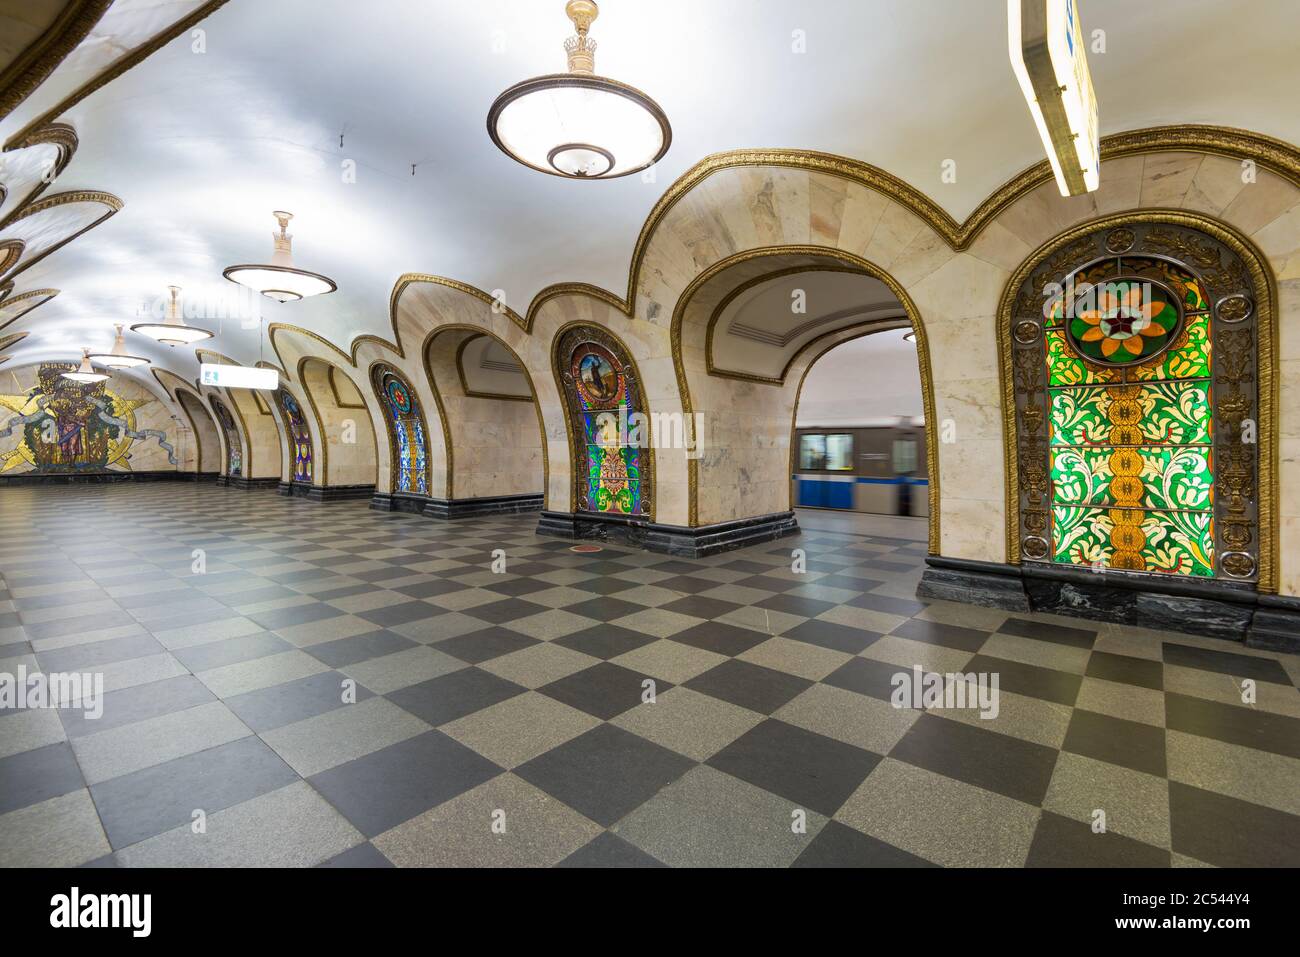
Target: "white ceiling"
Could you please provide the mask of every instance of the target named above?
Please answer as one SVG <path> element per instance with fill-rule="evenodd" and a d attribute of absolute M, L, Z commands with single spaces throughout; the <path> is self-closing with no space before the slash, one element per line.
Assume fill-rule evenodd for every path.
<path fill-rule="evenodd" d="M 63 294 L 4 331 L 30 331 L 9 365 L 72 356 L 79 345 L 108 349 L 114 321 L 133 321 L 175 282 L 192 302 L 214 308 L 237 292 L 219 273 L 227 264 L 266 260 L 275 209 L 292 210 L 297 263 L 336 279 L 338 293 L 295 304 L 258 303 L 266 319 L 305 325 L 343 345 L 360 332 L 386 334 L 388 293 L 403 271 L 430 272 L 504 293 L 520 313 L 539 289 L 558 281 L 583 281 L 622 292 L 637 231 L 660 193 L 680 174 L 708 153 L 739 148 L 796 147 L 845 154 L 883 167 L 927 192 L 960 220 L 994 188 L 1043 155 L 1008 63 L 1002 0 L 603 0 L 592 34 L 598 42 L 597 71 L 640 87 L 663 105 L 673 125 L 674 140 L 651 185 L 636 176 L 606 182 L 574 182 L 535 173 L 505 158 L 488 139 L 484 117 L 495 95 L 520 78 L 563 69 L 562 40 L 570 33 L 561 0 L 273 0 L 233 0 L 203 23 L 207 52 L 197 55 L 184 35 L 63 115 L 80 135 L 80 150 L 52 190 L 106 189 L 126 202 L 122 212 L 21 275 L 14 291 L 58 287 Z M 1248 7 L 1219 0 L 1084 0 L 1085 29 L 1105 29 L 1108 51 L 1091 59 L 1104 133 L 1179 121 L 1241 126 L 1300 143 L 1300 57 L 1294 56 L 1300 9 L 1295 0 L 1252 0 Z M 226 319 L 212 348 L 244 362 L 258 359 L 258 334 Z M 169 350 L 134 338 L 130 346 L 193 378 L 193 350 Z M 9 137 L 41 111 L 37 96 L 0 122 L 0 140 Z M 194 3 L 118 0 L 150 18 L 166 5 L 183 14 Z M 957 161 L 957 183 L 939 181 L 945 159 Z M 357 162 L 357 183 L 342 183 L 343 160 Z M 791 52 L 795 30 L 805 31 L 806 53 Z"/>
<path fill-rule="evenodd" d="M 903 338 L 907 330 L 897 329 L 884 331 L 848 341 L 831 349 L 815 362 L 804 381 L 799 400 L 796 427 L 852 425 L 895 425 L 903 416 L 919 424 L 925 420 L 915 344 Z"/>

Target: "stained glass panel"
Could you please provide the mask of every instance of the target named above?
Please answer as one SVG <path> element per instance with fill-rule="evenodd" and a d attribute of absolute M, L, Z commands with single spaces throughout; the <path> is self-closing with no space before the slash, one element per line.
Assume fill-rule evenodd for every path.
<path fill-rule="evenodd" d="M 277 400 L 289 434 L 289 441 L 293 457 L 292 481 L 311 483 L 313 470 L 312 444 L 308 427 L 299 404 L 291 394 L 282 389 L 277 392 Z"/>
<path fill-rule="evenodd" d="M 1044 344 L 1048 383 L 1052 535 L 1051 560 L 1060 563 L 1195 576 L 1214 575 L 1214 478 L 1210 330 L 1211 322 L 1199 281 L 1189 272 L 1166 260 L 1116 257 L 1084 268 L 1064 283 L 1064 292 L 1048 305 Z"/>
<path fill-rule="evenodd" d="M 394 491 L 428 495 L 428 463 L 422 413 L 414 394 L 406 380 L 391 368 L 386 366 L 375 369 L 375 385 L 381 399 L 390 433 L 390 441 L 394 450 L 393 481 Z"/>

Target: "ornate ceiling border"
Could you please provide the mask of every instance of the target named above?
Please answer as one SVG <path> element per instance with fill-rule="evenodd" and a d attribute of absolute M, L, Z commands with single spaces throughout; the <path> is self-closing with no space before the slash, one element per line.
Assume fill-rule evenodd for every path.
<path fill-rule="evenodd" d="M 83 227 L 71 233 L 33 257 L 19 264 L 7 277 L 11 279 L 27 270 L 61 248 L 107 220 L 123 208 L 122 200 L 110 193 L 94 190 L 73 190 L 55 194 L 26 204 L 6 221 L 4 225 L 11 225 L 53 208 L 76 203 L 101 203 L 107 211 Z"/>
<path fill-rule="evenodd" d="M 29 140 L 40 133 L 41 129 L 53 123 L 60 116 L 97 91 L 139 64 L 173 39 L 207 17 L 225 4 L 228 0 L 208 0 L 189 14 L 121 56 L 92 79 L 83 84 L 49 110 L 34 119 L 6 141 L 3 148 L 6 151 L 30 145 Z"/>
<path fill-rule="evenodd" d="M 0 229 L 12 222 L 61 175 L 71 161 L 80 142 L 73 127 L 63 123 L 53 123 L 33 133 L 22 149 L 44 145 L 56 146 L 57 156 L 50 175 L 42 178 L 38 184 L 29 191 L 0 222 Z"/>
<path fill-rule="evenodd" d="M 0 120 L 10 114 L 38 88 L 85 38 L 107 11 L 114 0 L 70 0 L 49 27 L 12 62 L 0 75 Z"/>

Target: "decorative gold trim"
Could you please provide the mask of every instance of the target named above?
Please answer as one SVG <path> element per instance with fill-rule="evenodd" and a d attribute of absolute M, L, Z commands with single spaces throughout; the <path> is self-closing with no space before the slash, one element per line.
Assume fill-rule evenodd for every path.
<path fill-rule="evenodd" d="M 225 4 L 228 0 L 209 0 L 188 15 L 118 58 L 99 74 L 79 87 L 49 110 L 31 121 L 7 141 L 4 146 L 5 151 L 27 145 L 27 138 L 40 128 L 49 124 L 90 95 L 142 62 L 167 43 L 204 19 Z"/>
<path fill-rule="evenodd" d="M 1278 561 L 1274 508 L 1279 496 L 1278 447 L 1275 438 L 1279 378 L 1274 315 L 1277 300 L 1276 285 L 1265 258 L 1246 237 L 1224 221 L 1183 209 L 1153 208 L 1095 218 L 1071 227 L 1044 242 L 1010 275 L 998 307 L 996 337 L 1002 392 L 1002 420 L 1004 467 L 1006 474 L 1006 555 L 1009 564 L 1020 564 L 1018 447 L 1016 443 L 1015 392 L 1008 347 L 1015 295 L 1028 277 L 1052 252 L 1099 230 L 1136 223 L 1165 223 L 1203 231 L 1233 251 L 1247 265 L 1256 298 L 1256 330 L 1258 361 L 1258 436 L 1260 452 L 1260 475 L 1258 504 L 1259 565 L 1257 589 L 1262 592 L 1276 593 Z"/>
<path fill-rule="evenodd" d="M 463 393 L 468 397 L 514 401 L 531 402 L 536 401 L 534 396 L 528 396 L 500 393 L 492 393 L 473 390 L 469 387 L 464 367 L 464 353 L 468 345 L 481 336 L 470 336 L 463 340 L 457 348 L 455 362 Z"/>
<path fill-rule="evenodd" d="M 84 39 L 103 16 L 113 0 L 69 0 L 50 26 L 15 58 L 0 74 L 0 120 L 8 115 L 33 93 Z"/>
<path fill-rule="evenodd" d="M 54 183 L 66 168 L 76 151 L 79 142 L 75 130 L 70 125 L 62 123 L 53 123 L 33 132 L 21 149 L 44 145 L 52 145 L 56 147 L 57 155 L 53 169 L 53 176 L 43 178 L 20 200 L 16 202 L 10 212 L 0 219 L 0 230 L 9 225 L 18 215 L 50 186 Z"/>
<path fill-rule="evenodd" d="M 21 263 L 7 276 L 11 279 L 27 270 L 61 248 L 102 223 L 117 213 L 123 206 L 122 200 L 107 192 L 91 190 L 75 190 L 54 194 L 27 204 L 6 220 L 5 225 L 16 223 L 52 208 L 77 203 L 101 203 L 108 211 L 82 228 L 70 234 L 33 257 Z"/>
<path fill-rule="evenodd" d="M 359 389 L 356 390 L 361 400 L 361 404 L 354 404 L 343 401 L 336 383 L 336 376 L 341 370 L 336 366 L 326 363 L 328 368 L 328 382 L 336 407 L 344 409 L 359 409 L 368 411 L 364 398 Z M 355 384 L 349 379 L 349 383 L 355 388 Z"/>
<path fill-rule="evenodd" d="M 21 259 L 25 244 L 22 240 L 16 239 L 0 240 L 0 275 L 4 275 Z"/>
<path fill-rule="evenodd" d="M 577 466 L 577 440 L 569 398 L 564 387 L 560 363 L 559 350 L 563 337 L 569 330 L 581 327 L 592 328 L 607 336 L 617 344 L 629 364 L 638 383 L 647 418 L 649 465 L 652 492 L 647 517 L 650 523 L 654 523 L 657 509 L 658 480 L 653 429 L 653 415 L 645 379 L 641 374 L 634 355 L 624 340 L 608 327 L 596 322 L 584 320 L 575 320 L 566 323 L 557 329 L 552 338 L 550 348 L 553 376 L 563 416 L 569 446 L 570 480 L 570 513 L 577 514 L 578 484 L 581 479 Z M 543 443 L 547 439 L 543 429 Z"/>
<path fill-rule="evenodd" d="M 493 333 L 481 327 L 468 324 L 457 323 L 438 326 L 426 336 L 421 346 L 421 357 L 427 380 L 436 402 L 441 420 L 447 459 L 447 499 L 453 498 L 453 478 L 454 452 L 451 439 L 450 424 L 442 397 L 429 361 L 430 349 L 434 339 L 442 333 L 450 331 L 464 331 L 492 337 L 511 353 L 519 363 L 530 389 L 539 427 L 543 465 L 543 508 L 549 508 L 549 461 L 546 430 L 536 387 L 527 366 L 511 346 Z"/>
<path fill-rule="evenodd" d="M 800 347 L 785 364 L 779 376 L 772 377 L 716 368 L 713 359 L 713 347 L 716 325 L 728 305 L 744 292 L 766 282 L 787 276 L 813 272 L 843 273 L 861 275 L 857 268 L 842 266 L 793 266 L 773 271 L 746 281 L 726 295 L 710 316 L 705 333 L 706 361 L 707 373 L 711 376 L 776 386 L 783 386 L 793 364 L 804 347 Z M 810 342 L 814 342 L 823 336 L 854 327 L 864 322 L 881 323 L 907 317 L 893 316 L 878 316 L 845 325 L 814 337 Z"/>
<path fill-rule="evenodd" d="M 683 291 L 675 308 L 670 329 L 672 354 L 684 415 L 693 415 L 693 407 L 682 351 L 682 324 L 686 307 L 701 287 L 723 271 L 750 260 L 783 255 L 817 256 L 840 261 L 883 283 L 900 303 L 915 332 L 925 420 L 927 469 L 930 477 L 929 491 L 928 546 L 930 554 L 939 554 L 939 484 L 934 397 L 927 335 L 921 320 L 919 311 L 904 288 L 883 269 L 852 253 L 829 247 L 798 245 L 781 245 L 748 250 L 717 261 L 699 274 Z M 688 459 L 689 524 L 693 527 L 698 525 L 698 459 Z M 854 329 L 850 326 L 819 335 L 804 346 L 806 350 L 828 336 Z"/>
<path fill-rule="evenodd" d="M 36 309 L 52 300 L 61 290 L 47 288 L 33 290 L 14 296 L 8 296 L 0 295 L 0 307 L 5 307 L 15 303 L 42 297 L 39 301 L 20 312 L 8 320 L 0 324 L 0 329 L 6 328 Z M 12 290 L 12 282 L 4 285 Z"/>

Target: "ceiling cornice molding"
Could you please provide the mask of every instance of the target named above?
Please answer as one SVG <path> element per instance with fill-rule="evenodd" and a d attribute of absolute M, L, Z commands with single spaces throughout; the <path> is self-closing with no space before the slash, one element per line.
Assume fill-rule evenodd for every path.
<path fill-rule="evenodd" d="M 51 25 L 0 73 L 0 120 L 8 115 L 32 94 L 85 38 L 107 11 L 114 0 L 70 0 Z"/>
<path fill-rule="evenodd" d="M 64 123 L 52 123 L 33 133 L 22 149 L 44 145 L 54 145 L 57 149 L 57 156 L 50 176 L 42 178 L 14 207 L 0 222 L 0 228 L 4 228 L 50 186 L 54 183 L 71 161 L 80 143 L 74 127 Z"/>
<path fill-rule="evenodd" d="M 1018 173 L 984 199 L 961 224 L 924 193 L 894 175 L 863 161 L 816 151 L 779 149 L 775 150 L 737 150 L 709 155 L 685 172 L 664 192 L 645 220 L 634 247 L 625 299 L 598 286 L 584 283 L 559 283 L 542 289 L 534 297 L 523 321 L 510 309 L 510 318 L 531 334 L 537 312 L 546 301 L 567 295 L 587 296 L 609 305 L 631 318 L 643 261 L 654 233 L 668 212 L 686 195 L 709 176 L 724 169 L 765 166 L 800 169 L 834 175 L 882 193 L 922 219 L 955 250 L 965 250 L 994 219 L 1029 192 L 1054 178 L 1045 159 Z M 1206 125 L 1166 125 L 1111 134 L 1101 138 L 1102 161 L 1128 156 L 1171 151 L 1201 152 L 1254 162 L 1300 187 L 1300 148 L 1271 136 L 1237 128 Z M 493 297 L 476 287 L 450 278 L 411 272 L 398 277 L 390 296 L 389 317 L 395 343 L 372 337 L 405 358 L 396 317 L 402 294 L 414 283 L 427 282 L 451 287 L 490 303 Z"/>
<path fill-rule="evenodd" d="M 173 39 L 207 17 L 225 4 L 228 0 L 208 0 L 189 14 L 121 56 L 93 78 L 79 87 L 49 110 L 34 119 L 6 141 L 3 147 L 5 151 L 29 145 L 29 138 L 86 98 L 139 64 Z"/>
<path fill-rule="evenodd" d="M 104 213 L 86 225 L 69 234 L 31 258 L 19 264 L 6 278 L 11 279 L 35 265 L 64 246 L 106 221 L 123 208 L 123 201 L 111 193 L 95 190 L 70 190 L 45 197 L 26 204 L 4 222 L 5 226 L 11 225 L 60 206 L 81 203 L 99 203 L 107 209 Z M 0 268 L 0 276 L 5 272 Z"/>

